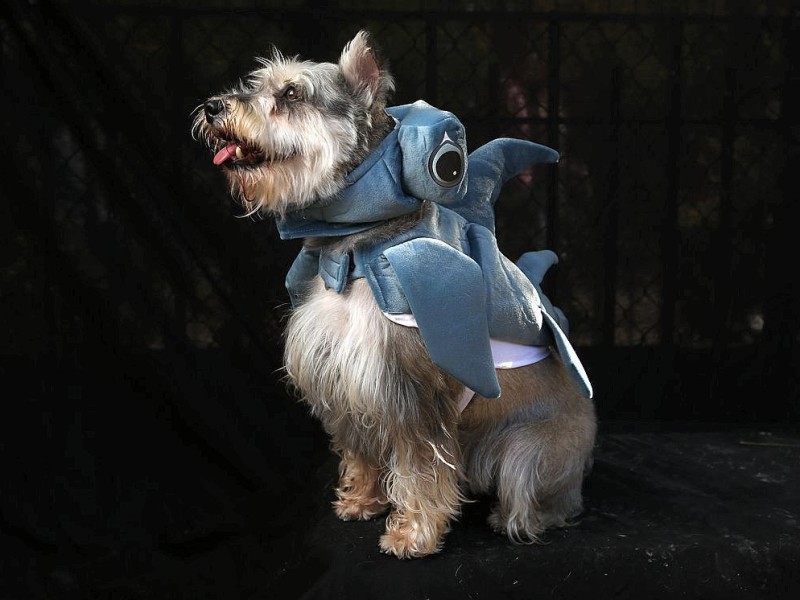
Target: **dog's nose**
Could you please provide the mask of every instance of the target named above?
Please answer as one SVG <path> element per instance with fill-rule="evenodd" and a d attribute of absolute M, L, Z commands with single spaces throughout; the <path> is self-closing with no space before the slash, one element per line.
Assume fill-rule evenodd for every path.
<path fill-rule="evenodd" d="M 210 122 L 223 111 L 225 106 L 222 100 L 218 99 L 211 99 L 206 102 L 204 106 L 204 110 L 207 122 Z"/>

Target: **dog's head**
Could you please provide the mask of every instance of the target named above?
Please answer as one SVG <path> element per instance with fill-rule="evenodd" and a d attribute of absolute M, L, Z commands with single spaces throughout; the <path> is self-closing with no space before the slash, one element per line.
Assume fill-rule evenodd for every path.
<path fill-rule="evenodd" d="M 232 193 L 241 200 L 247 213 L 265 212 L 278 215 L 308 206 L 318 199 L 334 195 L 344 184 L 344 176 L 362 161 L 391 129 L 394 123 L 384 110 L 394 87 L 394 81 L 367 31 L 361 31 L 344 47 L 338 63 L 319 63 L 286 57 L 275 48 L 270 59 L 258 58 L 261 68 L 251 72 L 239 86 L 209 98 L 195 110 L 192 132 L 194 138 L 205 142 L 214 154 L 214 163 L 222 167 L 228 178 Z"/>

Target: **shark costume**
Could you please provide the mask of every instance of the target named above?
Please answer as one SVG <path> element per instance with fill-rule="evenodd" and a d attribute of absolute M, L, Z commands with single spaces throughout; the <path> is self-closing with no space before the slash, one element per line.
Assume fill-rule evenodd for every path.
<path fill-rule="evenodd" d="M 347 176 L 345 188 L 336 195 L 276 220 L 281 239 L 326 236 L 341 236 L 365 231 L 389 219 L 422 210 L 422 219 L 410 229 L 389 240 L 381 239 L 344 254 L 327 248 L 302 249 L 287 274 L 286 285 L 293 307 L 301 304 L 309 283 L 319 274 L 327 288 L 341 294 L 349 279 L 366 278 L 381 311 L 398 322 L 413 318 L 433 363 L 485 398 L 499 398 L 501 391 L 492 354 L 491 339 L 523 346 L 553 347 L 586 397 L 593 396 L 590 381 L 568 337 L 568 321 L 541 291 L 540 284 L 548 268 L 558 261 L 551 250 L 524 253 L 515 264 L 499 251 L 494 232 L 494 205 L 504 183 L 533 164 L 558 162 L 556 150 L 528 141 L 508 138 L 494 139 L 467 155 L 465 130 L 461 122 L 450 112 L 439 110 L 421 101 L 386 109 L 396 122 L 395 128 L 367 158 Z"/>

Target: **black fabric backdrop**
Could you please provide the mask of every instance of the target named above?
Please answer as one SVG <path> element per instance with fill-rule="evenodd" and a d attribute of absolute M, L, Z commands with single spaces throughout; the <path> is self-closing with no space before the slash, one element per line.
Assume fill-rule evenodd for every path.
<path fill-rule="evenodd" d="M 797 15 L 778 1 L 758 15 L 736 5 L 716 13 L 676 13 L 555 3 L 555 12 L 507 11 L 448 3 L 423 11 L 294 2 L 28 2 L 10 0 L 0 10 L 1 105 L 6 150 L 0 225 L 3 415 L 0 419 L 0 599 L 506 598 L 794 598 L 800 590 L 800 370 L 800 304 L 794 260 L 800 253 L 796 189 L 798 117 Z M 238 78 L 271 43 L 311 58 L 334 60 L 344 42 L 363 24 L 384 42 L 398 79 L 398 103 L 422 97 L 459 113 L 474 145 L 498 135 L 528 135 L 562 150 L 562 165 L 523 184 L 514 182 L 499 206 L 498 229 L 509 252 L 551 246 L 562 256 L 548 289 L 567 314 L 596 392 L 601 427 L 593 473 L 586 483 L 586 511 L 577 526 L 548 533 L 546 545 L 514 546 L 484 525 L 490 499 L 476 498 L 453 526 L 441 555 L 401 562 L 377 551 L 382 522 L 341 523 L 329 509 L 337 464 L 318 425 L 285 389 L 280 371 L 285 272 L 299 246 L 280 241 L 269 220 L 241 219 L 207 153 L 189 134 L 190 112 L 205 96 Z M 526 91 L 526 111 L 509 112 L 507 82 L 519 80 Z"/>

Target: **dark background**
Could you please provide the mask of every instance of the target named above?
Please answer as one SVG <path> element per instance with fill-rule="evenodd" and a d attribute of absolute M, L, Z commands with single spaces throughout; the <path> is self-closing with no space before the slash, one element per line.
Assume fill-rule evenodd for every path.
<path fill-rule="evenodd" d="M 557 577 L 547 594 L 573 587 L 567 596 L 618 597 L 647 590 L 650 597 L 778 597 L 797 588 L 800 371 L 799 204 L 800 72 L 800 19 L 786 2 L 666 2 L 604 1 L 476 2 L 38 1 L 5 0 L 0 11 L 0 110 L 5 150 L 0 245 L 0 373 L 4 382 L 0 438 L 0 598 L 248 598 L 341 597 L 397 592 L 406 598 L 491 597 L 491 588 L 531 598 L 538 577 Z M 601 426 L 597 472 L 589 485 L 587 522 L 542 548 L 512 547 L 484 527 L 481 505 L 468 508 L 438 558 L 400 563 L 376 552 L 381 523 L 333 523 L 326 504 L 335 469 L 325 438 L 280 381 L 281 323 L 288 302 L 282 280 L 299 246 L 280 241 L 270 219 L 242 218 L 207 150 L 190 137 L 191 113 L 207 96 L 234 83 L 275 45 L 286 53 L 335 62 L 345 42 L 362 26 L 372 30 L 397 79 L 396 105 L 420 99 L 456 113 L 466 126 L 470 150 L 498 136 L 526 137 L 560 150 L 560 165 L 528 173 L 509 183 L 497 206 L 500 247 L 511 259 L 528 250 L 550 248 L 562 259 L 545 280 L 546 292 L 570 319 L 572 336 L 594 385 Z M 437 561 L 451 561 L 457 584 L 448 589 Z M 528 580 L 511 562 L 547 569 Z M 353 565 L 377 565 L 374 579 L 354 571 Z M 482 568 L 506 577 L 480 584 Z"/>

